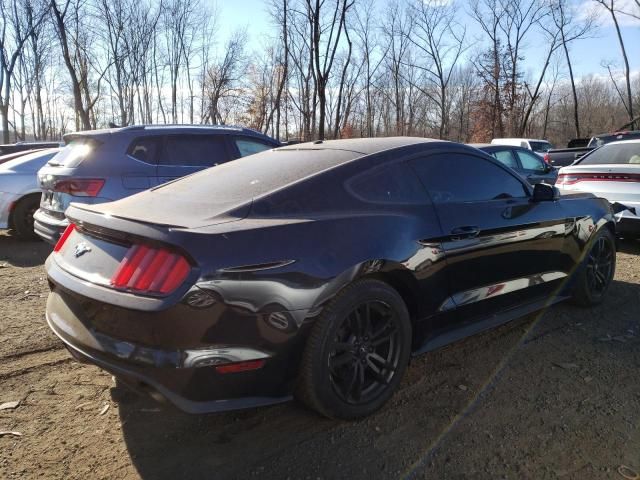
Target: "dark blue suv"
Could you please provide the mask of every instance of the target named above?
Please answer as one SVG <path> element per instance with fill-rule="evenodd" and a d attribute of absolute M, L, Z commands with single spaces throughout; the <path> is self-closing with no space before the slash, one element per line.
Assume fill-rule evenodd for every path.
<path fill-rule="evenodd" d="M 68 224 L 64 214 L 70 202 L 96 204 L 120 199 L 189 174 L 280 145 L 277 141 L 252 129 L 224 126 L 162 125 L 147 126 L 132 126 L 114 129 L 78 132 L 64 136 L 66 146 L 38 172 L 39 185 L 43 191 L 40 207 L 34 215 L 34 231 L 48 243 L 55 243 Z"/>

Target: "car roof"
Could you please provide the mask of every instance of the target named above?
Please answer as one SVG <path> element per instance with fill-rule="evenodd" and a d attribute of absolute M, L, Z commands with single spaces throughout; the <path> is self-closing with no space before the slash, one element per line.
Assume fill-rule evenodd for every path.
<path fill-rule="evenodd" d="M 604 144 L 599 148 L 601 148 L 605 146 L 615 145 L 619 145 L 623 144 L 626 145 L 632 143 L 640 143 L 640 138 L 632 138 L 634 139 L 619 140 L 611 142 Z"/>
<path fill-rule="evenodd" d="M 388 150 L 424 143 L 452 143 L 447 141 L 438 139 L 418 137 L 399 137 L 392 137 L 360 138 L 333 140 L 321 140 L 281 147 L 277 150 L 338 150 L 349 151 L 363 155 L 370 155 Z"/>
<path fill-rule="evenodd" d="M 172 133 L 176 132 L 185 133 L 201 133 L 205 132 L 230 133 L 239 133 L 260 138 L 267 139 L 274 143 L 274 139 L 258 131 L 244 127 L 225 125 L 203 125 L 181 124 L 156 124 L 152 125 L 134 125 L 123 127 L 112 128 L 80 131 L 67 134 L 63 137 L 66 143 L 76 138 L 85 136 L 96 137 L 139 132 L 153 132 Z"/>

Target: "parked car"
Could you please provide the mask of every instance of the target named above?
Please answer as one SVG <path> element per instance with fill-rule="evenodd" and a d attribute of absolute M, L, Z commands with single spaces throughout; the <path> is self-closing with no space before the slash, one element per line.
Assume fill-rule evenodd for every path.
<path fill-rule="evenodd" d="M 69 223 L 64 214 L 71 201 L 88 204 L 96 204 L 117 200 L 186 175 L 279 145 L 277 141 L 256 131 L 244 128 L 221 126 L 203 126 L 171 125 L 167 126 L 138 126 L 74 133 L 64 137 L 67 146 L 39 172 L 38 176 L 43 193 L 40 207 L 36 213 L 34 227 L 37 234 L 53 245 Z"/>
<path fill-rule="evenodd" d="M 563 189 L 569 191 L 591 192 L 612 202 L 617 202 L 633 209 L 623 211 L 617 214 L 619 221 L 617 227 L 618 232 L 626 236 L 640 236 L 640 139 L 608 143 L 598 148 L 582 158 L 571 166 L 560 169 L 557 185 Z"/>
<path fill-rule="evenodd" d="M 491 142 L 492 145 L 503 145 L 518 146 L 532 151 L 541 156 L 543 156 L 548 150 L 553 149 L 553 145 L 546 140 L 521 138 L 494 138 Z"/>
<path fill-rule="evenodd" d="M 45 314 L 50 327 L 77 358 L 97 364 L 137 390 L 171 402 L 187 412 L 199 413 L 265 405 L 289 399 L 293 393 L 308 406 L 329 417 L 359 418 L 377 411 L 397 389 L 411 355 L 431 350 L 570 298 L 583 305 L 595 305 L 604 298 L 615 270 L 614 219 L 609 202 L 586 193 L 560 197 L 557 188 L 543 183 L 532 186 L 495 159 L 474 148 L 450 142 L 400 137 L 313 142 L 262 152 L 111 203 L 96 205 L 72 204 L 67 212 L 71 222 L 45 264 L 51 289 Z"/>
<path fill-rule="evenodd" d="M 23 156 L 28 154 L 38 152 L 43 150 L 41 149 L 35 149 L 33 150 L 22 151 L 11 153 L 12 154 L 1 155 L 0 158 L 0 165 L 9 161 Z"/>
<path fill-rule="evenodd" d="M 20 142 L 13 144 L 6 144 L 0 145 L 0 155 L 7 155 L 13 153 L 21 152 L 25 152 L 33 150 L 38 150 L 50 148 L 58 148 L 62 146 L 62 142 Z"/>
<path fill-rule="evenodd" d="M 598 147 L 611 142 L 635 139 L 640 139 L 640 131 L 621 131 L 612 133 L 597 135 L 591 138 L 586 146 L 578 147 L 574 147 L 570 145 L 565 149 L 553 149 L 548 151 L 544 157 L 545 161 L 550 164 L 557 167 L 563 167 L 573 164 L 577 160 Z"/>
<path fill-rule="evenodd" d="M 514 170 L 527 179 L 528 182 L 532 184 L 543 182 L 553 185 L 555 182 L 558 174 L 557 169 L 549 165 L 539 156 L 524 148 L 516 146 L 484 144 L 472 144 L 470 145 L 481 150 L 497 159 L 501 163 Z"/>
<path fill-rule="evenodd" d="M 20 155 L 6 162 L 2 162 L 4 157 L 0 157 L 0 229 L 13 229 L 19 237 L 27 239 L 37 238 L 33 230 L 33 215 L 39 206 L 41 194 L 37 179 L 37 171 L 59 152 L 60 148 L 37 151 Z"/>

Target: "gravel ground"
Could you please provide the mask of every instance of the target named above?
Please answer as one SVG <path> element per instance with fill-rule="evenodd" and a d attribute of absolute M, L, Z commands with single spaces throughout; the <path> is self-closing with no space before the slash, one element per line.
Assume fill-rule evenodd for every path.
<path fill-rule="evenodd" d="M 45 325 L 43 314 L 48 289 L 42 265 L 50 249 L 43 243 L 20 243 L 7 234 L 0 234 L 0 403 L 21 400 L 18 408 L 0 411 L 0 431 L 18 431 L 21 435 L 0 435 L 0 478 L 112 479 L 201 478 L 287 478 L 296 479 L 443 478 L 622 479 L 619 469 L 623 464 L 640 473 L 640 388 L 638 381 L 640 330 L 640 242 L 622 242 L 615 281 L 604 304 L 588 311 L 566 304 L 412 360 L 401 390 L 381 412 L 356 424 L 326 420 L 294 403 L 225 414 L 190 416 L 158 405 L 127 391 L 101 370 L 73 361 Z"/>

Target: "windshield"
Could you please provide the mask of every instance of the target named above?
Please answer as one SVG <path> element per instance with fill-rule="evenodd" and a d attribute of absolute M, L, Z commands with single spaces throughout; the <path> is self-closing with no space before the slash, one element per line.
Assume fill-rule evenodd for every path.
<path fill-rule="evenodd" d="M 585 156 L 577 163 L 581 165 L 610 164 L 640 164 L 640 142 L 628 142 L 630 143 L 608 144 L 603 146 L 593 151 L 589 154 Z"/>
<path fill-rule="evenodd" d="M 530 141 L 529 143 L 531 148 L 534 152 L 543 153 L 545 153 L 550 150 L 554 148 L 553 145 L 548 142 Z"/>

